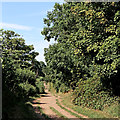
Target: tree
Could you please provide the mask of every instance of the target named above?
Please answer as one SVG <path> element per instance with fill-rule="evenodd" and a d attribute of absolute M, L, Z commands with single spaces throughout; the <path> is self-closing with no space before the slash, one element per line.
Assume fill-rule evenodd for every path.
<path fill-rule="evenodd" d="M 9 119 L 9 110 L 10 112 L 12 107 L 13 109 L 19 102 L 29 100 L 27 99 L 31 96 L 33 96 L 41 92 L 41 91 L 44 92 L 44 86 L 42 82 L 37 83 L 37 79 L 36 81 L 37 76 L 38 68 L 34 68 L 34 72 L 30 69 L 36 64 L 33 64 L 34 62 L 39 63 L 35 58 L 39 53 L 34 51 L 34 49 L 33 45 L 27 45 L 26 46 L 25 41 L 20 35 L 16 34 L 14 31 L 6 30 L 8 31 L 1 30 L 2 34 L 1 35 L 0 44 L 2 47 L 2 60 L 1 58 L 2 64 L 2 85 L 2 89 L 3 107 L 3 111 L 2 113 L 3 119 Z M 8 100 L 9 98 L 9 102 Z"/>
<path fill-rule="evenodd" d="M 44 71 L 46 76 L 45 76 L 47 80 L 54 83 L 54 87 L 58 90 L 62 87 L 60 87 L 63 83 L 65 88 L 70 86 L 70 82 L 72 82 L 71 78 L 72 76 L 71 69 L 73 69 L 74 65 L 74 60 L 73 51 L 69 51 L 73 48 L 69 48 L 69 44 L 57 43 L 58 44 L 50 45 L 48 49 L 47 47 L 45 50 L 44 56 L 45 54 L 45 59 L 47 64 L 46 68 L 46 72 Z"/>
<path fill-rule="evenodd" d="M 35 79 L 36 81 L 35 73 L 31 71 L 30 72 L 31 65 L 32 67 L 31 63 L 34 57 L 35 60 L 36 53 L 38 56 L 38 53 L 33 51 L 34 49 L 33 45 L 26 45 L 24 39 L 20 37 L 21 36 L 17 34 L 13 31 L 6 30 L 8 31 L 6 31 L 2 30 L 2 40 L 1 38 L 2 44 L 2 51 L 3 49 L 2 56 L 2 66 L 3 86 L 4 89 L 8 89 L 14 93 L 18 96 L 20 95 L 18 95 L 20 92 L 20 88 L 19 84 L 25 84 L 28 80 L 29 84 L 36 86 L 35 85 Z M 19 92 L 18 90 L 19 88 Z"/>
<path fill-rule="evenodd" d="M 44 76 L 43 70 L 46 66 L 45 63 L 42 61 L 37 61 L 35 58 L 34 61 L 33 60 L 31 69 L 32 70 L 36 73 L 36 77 L 41 76 L 45 77 Z"/>
<path fill-rule="evenodd" d="M 52 12 L 48 12 L 47 17 L 43 22 L 47 25 L 41 33 L 45 36 L 45 40 L 50 41 L 53 37 L 58 43 L 56 44 L 60 44 L 64 46 L 64 44 L 69 44 L 68 48 L 72 48 L 71 50 L 75 59 L 74 60 L 74 69 L 71 68 L 72 74 L 72 78 L 74 82 L 75 83 L 71 85 L 77 86 L 74 90 L 75 99 L 73 103 L 97 109 L 103 109 L 109 100 L 105 99 L 114 97 L 113 98 L 112 102 L 116 101 L 114 96 L 119 96 L 118 92 L 120 88 L 119 80 L 120 68 L 120 11 L 120 6 L 119 2 L 117 3 L 112 2 L 104 3 L 105 2 L 98 3 L 88 2 L 90 3 L 84 2 L 69 2 L 62 5 L 56 3 Z M 46 58 L 46 62 L 50 60 L 48 67 L 49 70 L 52 71 L 56 68 L 54 67 L 62 63 L 59 57 L 57 64 L 50 59 L 52 59 L 57 50 L 51 47 L 47 50 L 47 54 L 45 54 Z M 94 98 L 97 104 L 96 106 L 93 102 Z M 61 81 L 60 80 L 60 84 L 64 83 L 65 80 Z M 50 53 L 48 52 L 52 50 L 55 52 Z M 97 100 L 102 97 L 101 101 Z M 54 56 L 54 61 L 57 59 Z M 64 56 L 61 57 L 65 60 Z M 66 63 L 63 61 L 63 65 Z M 90 97 L 90 100 L 86 99 Z M 64 71 L 62 74 L 66 73 Z M 50 74 L 54 75 L 52 72 Z M 60 72 L 60 69 L 57 70 Z M 67 50 L 65 54 L 68 52 Z"/>

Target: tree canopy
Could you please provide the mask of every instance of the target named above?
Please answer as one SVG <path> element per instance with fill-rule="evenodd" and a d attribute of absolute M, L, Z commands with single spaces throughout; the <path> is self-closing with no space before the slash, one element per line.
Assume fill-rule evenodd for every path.
<path fill-rule="evenodd" d="M 95 2 L 97 3 L 91 2 L 70 2 L 61 4 L 56 3 L 52 12 L 47 12 L 47 18 L 44 19 L 44 23 L 46 26 L 41 33 L 45 36 L 45 40 L 50 41 L 53 37 L 58 43 L 53 45 L 48 48 L 50 49 L 45 49 L 45 57 L 47 64 L 47 68 L 49 72 L 49 81 L 52 81 L 56 87 L 54 88 L 59 89 L 62 84 L 65 84 L 68 88 L 72 88 L 74 91 L 74 100 L 73 100 L 75 104 L 81 105 L 97 109 L 103 109 L 106 105 L 110 105 L 112 102 L 116 101 L 116 96 L 119 96 L 120 84 L 119 80 L 120 68 L 120 6 L 119 2 Z M 111 100 L 107 100 L 107 98 L 111 98 Z"/>
<path fill-rule="evenodd" d="M 40 62 L 35 59 L 36 56 L 40 54 L 39 53 L 34 51 L 34 49 L 33 45 L 27 45 L 26 46 L 25 41 L 18 33 L 17 35 L 14 31 L 6 30 L 1 30 L 2 36 L 1 34 L 2 52 L 2 60 L 1 58 L 2 64 L 2 72 L 3 80 L 2 82 L 3 86 L 3 90 L 9 89 L 8 90 L 10 91 L 17 97 L 25 98 L 30 96 L 28 95 L 33 95 L 37 93 L 36 88 L 37 90 L 36 79 L 37 78 L 41 76 L 45 76 L 44 75 L 42 71 L 42 68 L 46 66 L 45 65 L 44 62 L 40 61 Z"/>

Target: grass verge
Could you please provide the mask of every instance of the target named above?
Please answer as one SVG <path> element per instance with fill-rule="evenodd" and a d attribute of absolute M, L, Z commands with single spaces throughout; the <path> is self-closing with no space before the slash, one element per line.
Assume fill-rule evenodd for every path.
<path fill-rule="evenodd" d="M 113 116 L 114 117 L 118 117 L 120 120 L 120 104 L 118 103 L 114 104 L 111 105 L 111 106 L 104 108 L 104 110 L 103 111 Z"/>
<path fill-rule="evenodd" d="M 116 118 L 120 118 L 120 105 L 118 104 L 114 104 L 110 106 L 105 108 L 103 111 L 91 109 L 80 106 L 74 105 L 71 100 L 73 99 L 71 95 L 71 93 L 65 93 L 67 94 L 60 93 L 56 93 L 56 92 L 52 84 L 50 86 L 50 91 L 53 95 L 57 96 L 61 96 L 62 98 L 62 104 L 69 108 L 70 108 L 78 113 L 82 114 L 89 117 L 90 118 L 103 118 L 101 119 L 109 118 L 113 118 L 111 119 Z"/>
<path fill-rule="evenodd" d="M 82 118 L 82 117 L 75 113 L 74 113 L 62 106 L 61 105 L 58 100 L 57 98 L 56 100 L 56 104 L 63 109 L 68 112 L 72 115 L 77 117 L 78 118 Z"/>
<path fill-rule="evenodd" d="M 61 101 L 63 105 L 64 105 L 69 108 L 70 108 L 79 113 L 89 117 L 90 118 L 114 118 L 112 116 L 107 113 L 103 112 L 104 111 L 95 110 L 83 107 L 75 105 L 71 102 L 71 98 L 72 100 L 71 95 L 72 94 L 68 93 L 64 95 L 61 95 L 62 99 L 62 101 Z"/>
<path fill-rule="evenodd" d="M 63 115 L 58 111 L 54 108 L 52 107 L 49 108 L 52 110 L 55 114 L 56 112 L 57 117 L 58 116 L 64 120 L 69 120 L 67 117 Z"/>

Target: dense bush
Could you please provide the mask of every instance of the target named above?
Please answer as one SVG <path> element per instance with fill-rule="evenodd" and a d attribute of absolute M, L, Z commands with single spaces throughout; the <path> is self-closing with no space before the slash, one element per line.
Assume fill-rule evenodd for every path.
<path fill-rule="evenodd" d="M 37 78 L 35 85 L 36 84 L 37 93 L 44 93 L 45 91 L 44 82 L 43 81 L 43 77 L 39 77 L 41 78 Z"/>
<path fill-rule="evenodd" d="M 22 96 L 26 96 L 24 97 L 28 96 L 32 96 L 36 94 L 36 87 L 28 83 L 28 81 L 26 81 L 26 82 L 18 84 L 22 89 Z"/>
<path fill-rule="evenodd" d="M 110 91 L 108 91 L 104 89 L 102 89 L 102 84 L 100 80 L 100 77 L 96 75 L 97 76 L 95 76 L 92 78 L 90 78 L 84 81 L 82 80 L 79 81 L 78 86 L 78 88 L 77 86 L 73 93 L 74 99 L 73 97 L 73 102 L 78 105 L 91 108 L 93 109 L 97 109 L 102 110 L 106 107 L 111 105 L 111 103 L 115 103 L 116 101 L 119 102 L 119 97 L 113 96 L 112 92 L 110 95 Z"/>
<path fill-rule="evenodd" d="M 16 77 L 16 78 L 18 82 L 19 83 L 23 83 L 27 81 L 29 82 L 29 84 L 35 85 L 36 77 L 35 72 L 30 71 L 32 70 L 27 69 L 23 69 L 19 68 L 21 69 L 16 69 L 16 75 L 15 73 Z"/>
<path fill-rule="evenodd" d="M 59 92 L 65 93 L 69 91 L 70 90 L 68 86 L 67 86 L 63 83 L 60 85 Z"/>

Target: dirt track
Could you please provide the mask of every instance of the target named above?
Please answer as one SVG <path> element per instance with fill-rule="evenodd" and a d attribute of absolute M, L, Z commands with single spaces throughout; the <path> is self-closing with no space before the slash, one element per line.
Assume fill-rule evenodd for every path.
<path fill-rule="evenodd" d="M 81 120 L 79 119 L 78 119 L 74 116 L 69 113 L 61 108 L 56 104 L 56 99 L 58 99 L 58 98 L 54 96 L 48 91 L 47 86 L 45 86 L 46 89 L 45 90 L 46 94 L 43 94 L 41 95 L 42 97 L 35 100 L 34 101 L 34 105 L 33 106 L 35 107 L 39 105 L 42 109 L 45 114 L 50 118 L 57 119 L 55 120 L 61 119 L 49 108 L 52 107 L 54 108 L 61 113 L 63 115 L 68 118 L 70 118 L 70 120 L 73 120 L 71 119 L 76 120 Z M 41 116 L 38 117 L 41 118 Z M 39 115 L 39 112 L 38 113 Z"/>

